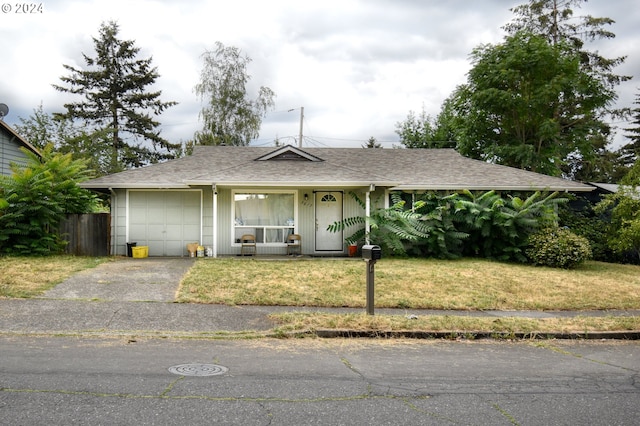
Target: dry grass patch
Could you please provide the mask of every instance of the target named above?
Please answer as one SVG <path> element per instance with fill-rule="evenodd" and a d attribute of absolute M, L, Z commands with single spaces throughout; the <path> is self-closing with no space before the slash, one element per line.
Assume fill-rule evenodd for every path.
<path fill-rule="evenodd" d="M 39 295 L 59 283 L 73 274 L 82 270 L 94 267 L 106 260 L 105 258 L 97 258 L 66 256 L 28 257 L 9 257 L 0 257 L 0 298 L 25 298 Z"/>
<path fill-rule="evenodd" d="M 383 259 L 375 265 L 375 307 L 475 310 L 561 310 L 640 309 L 640 266 L 588 262 L 575 271 L 495 262 L 477 259 L 446 261 L 427 259 Z M 198 261 L 184 279 L 178 292 L 178 302 L 299 306 L 352 307 L 364 308 L 365 304 L 365 263 L 360 260 L 332 260 L 312 259 L 280 261 L 235 258 L 231 259 L 203 259 Z"/>
<path fill-rule="evenodd" d="M 480 331 L 503 333 L 524 333 L 541 334 L 558 332 L 563 333 L 584 332 L 621 331 L 640 330 L 640 317 L 636 316 L 624 317 L 589 317 L 536 319 L 511 317 L 501 318 L 472 317 L 439 315 L 429 316 L 420 316 L 416 319 L 409 319 L 403 316 L 355 314 L 338 314 L 295 312 L 271 314 L 270 318 L 279 324 L 278 330 L 282 332 L 303 332 L 321 330 L 344 330 L 389 332 L 394 331 L 446 332 L 467 333 L 471 334 Z"/>

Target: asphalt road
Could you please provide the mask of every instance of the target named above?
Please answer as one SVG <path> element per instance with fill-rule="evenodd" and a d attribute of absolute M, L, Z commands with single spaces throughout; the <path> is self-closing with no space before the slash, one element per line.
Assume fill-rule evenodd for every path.
<path fill-rule="evenodd" d="M 16 336 L 0 335 L 0 423 L 10 425 L 58 425 L 81 424 L 162 425 L 166 424 L 267 425 L 619 425 L 637 424 L 640 417 L 640 343 L 620 341 L 550 341 L 523 342 L 487 341 L 315 339 L 231 341 L 227 340 L 88 338 Z M 189 376 L 193 373 L 222 373 L 210 376 Z M 168 371 L 177 366 L 177 374 Z"/>

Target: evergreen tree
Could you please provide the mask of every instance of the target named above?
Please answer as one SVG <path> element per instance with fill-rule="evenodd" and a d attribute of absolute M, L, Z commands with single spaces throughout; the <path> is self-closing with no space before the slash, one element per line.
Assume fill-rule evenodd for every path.
<path fill-rule="evenodd" d="M 631 79 L 631 77 L 618 75 L 613 72 L 614 68 L 624 62 L 627 57 L 607 58 L 603 57 L 597 51 L 593 52 L 585 49 L 585 42 L 601 39 L 615 39 L 615 34 L 605 28 L 615 23 L 613 19 L 606 17 L 595 17 L 588 15 L 574 17 L 574 8 L 578 8 L 588 0 L 529 0 L 529 2 L 511 9 L 516 16 L 513 21 L 503 27 L 510 35 L 523 30 L 545 37 L 549 43 L 555 46 L 562 42 L 568 45 L 572 51 L 579 54 L 581 67 L 584 72 L 597 77 L 612 91 L 617 85 L 624 81 Z"/>
<path fill-rule="evenodd" d="M 382 148 L 382 146 L 381 144 L 377 142 L 376 138 L 372 136 L 372 137 L 369 138 L 366 145 L 362 145 L 362 148 Z"/>
<path fill-rule="evenodd" d="M 84 69 L 66 65 L 62 66 L 71 73 L 60 78 L 65 85 L 53 85 L 57 90 L 81 96 L 81 101 L 65 104 L 66 112 L 55 115 L 59 118 L 77 120 L 86 128 L 84 138 L 89 145 L 97 140 L 103 141 L 106 134 L 111 144 L 107 154 L 102 146 L 98 151 L 102 157 L 101 162 L 107 165 L 106 171 L 113 172 L 132 167 L 136 167 L 175 157 L 174 151 L 180 148 L 180 144 L 173 144 L 161 137 L 158 122 L 153 118 L 177 103 L 160 101 L 161 91 L 148 91 L 159 76 L 156 68 L 152 66 L 152 58 L 138 59 L 139 48 L 135 47 L 133 40 L 122 40 L 118 38 L 119 26 L 113 21 L 101 25 L 98 38 L 93 38 L 96 54 L 94 58 L 83 53 L 85 64 Z"/>
<path fill-rule="evenodd" d="M 632 141 L 631 142 L 621 147 L 621 159 L 625 166 L 631 166 L 640 158 L 640 93 L 637 93 L 634 105 L 639 105 L 639 107 L 632 109 L 632 123 L 634 127 L 627 128 L 623 129 L 628 133 L 624 136 Z"/>

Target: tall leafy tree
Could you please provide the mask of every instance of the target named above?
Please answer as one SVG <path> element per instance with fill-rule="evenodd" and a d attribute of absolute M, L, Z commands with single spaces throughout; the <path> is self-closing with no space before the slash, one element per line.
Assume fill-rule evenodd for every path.
<path fill-rule="evenodd" d="M 622 255 L 629 254 L 633 256 L 629 259 L 634 263 L 640 263 L 640 161 L 636 161 L 634 165 L 630 168 L 629 173 L 621 180 L 619 188 L 617 192 L 606 196 L 595 208 L 598 213 L 610 212 L 611 216 L 611 220 L 608 239 L 609 247 L 615 252 Z"/>
<path fill-rule="evenodd" d="M 20 124 L 16 124 L 16 129 L 25 139 L 38 148 L 43 148 L 50 143 L 53 143 L 56 149 L 65 144 L 66 140 L 74 135 L 73 123 L 69 120 L 57 120 L 50 114 L 44 111 L 43 105 L 41 103 L 28 118 L 20 117 Z"/>
<path fill-rule="evenodd" d="M 551 45 L 542 37 L 526 32 L 520 32 L 506 38 L 502 44 L 480 46 L 471 53 L 473 66 L 468 75 L 468 83 L 457 88 L 452 97 L 456 116 L 455 123 L 459 151 L 464 155 L 501 164 L 551 175 L 560 175 L 570 155 L 577 152 L 585 158 L 594 150 L 591 141 L 600 128 L 596 115 L 598 110 L 609 105 L 613 99 L 600 81 L 580 69 L 578 55 L 565 44 Z"/>
<path fill-rule="evenodd" d="M 613 101 L 617 100 L 616 86 L 625 81 L 630 80 L 630 76 L 619 75 L 614 72 L 615 68 L 626 60 L 625 56 L 607 58 L 596 51 L 588 50 L 588 43 L 601 39 L 613 39 L 616 35 L 608 28 L 616 22 L 609 17 L 596 17 L 589 15 L 579 15 L 575 12 L 588 0 L 529 0 L 528 2 L 511 9 L 515 16 L 513 21 L 503 27 L 511 35 L 521 31 L 527 31 L 543 37 L 553 46 L 564 44 L 570 54 L 578 54 L 580 71 L 600 81 L 599 96 L 606 97 L 611 100 L 604 105 L 593 109 L 592 132 L 586 136 L 594 149 L 588 151 L 584 149 L 576 151 L 567 160 L 563 170 L 566 175 L 583 180 L 602 180 L 602 169 L 611 169 L 612 173 L 603 180 L 612 180 L 621 174 L 620 163 L 617 159 L 617 152 L 609 151 L 610 139 L 613 133 L 608 122 L 608 117 L 619 117 L 625 114 L 624 109 L 612 109 Z"/>
<path fill-rule="evenodd" d="M 203 122 L 203 129 L 195 134 L 195 141 L 202 145 L 248 145 L 250 141 L 258 136 L 262 120 L 268 109 L 274 106 L 275 93 L 268 87 L 261 86 L 255 99 L 250 99 L 247 93 L 247 85 L 251 77 L 248 73 L 247 67 L 251 60 L 248 56 L 243 54 L 238 47 L 226 47 L 220 42 L 216 42 L 216 48 L 212 50 L 207 50 L 202 56 L 204 63 L 201 73 L 200 81 L 195 87 L 195 93 L 204 104 L 199 116 Z"/>
<path fill-rule="evenodd" d="M 85 65 L 82 69 L 67 65 L 63 65 L 70 75 L 59 77 L 64 85 L 53 85 L 58 91 L 81 96 L 81 101 L 65 104 L 66 112 L 55 115 L 60 118 L 80 121 L 87 130 L 85 139 L 89 142 L 99 139 L 103 142 L 105 134 L 109 137 L 111 149 L 103 158 L 109 172 L 118 171 L 124 168 L 135 167 L 175 157 L 173 152 L 181 146 L 171 143 L 162 137 L 158 128 L 160 124 L 154 117 L 177 103 L 160 101 L 161 91 L 149 90 L 159 76 L 157 69 L 152 66 L 152 58 L 139 59 L 138 55 L 140 50 L 133 40 L 123 40 L 118 37 L 119 27 L 116 22 L 110 21 L 101 25 L 98 38 L 93 38 L 96 56 L 83 55 Z M 98 151 L 103 155 L 103 148 Z"/>
<path fill-rule="evenodd" d="M 70 154 L 75 159 L 85 159 L 88 169 L 95 175 L 102 175 L 121 170 L 115 152 L 112 148 L 112 133 L 109 129 L 103 130 L 94 130 L 83 128 L 75 124 L 71 118 L 55 117 L 51 114 L 45 112 L 41 104 L 37 109 L 33 109 L 33 114 L 27 118 L 20 118 L 21 124 L 16 126 L 18 132 L 38 148 L 43 148 L 51 143 L 56 151 L 65 154 Z"/>
<path fill-rule="evenodd" d="M 396 123 L 396 133 L 399 135 L 401 144 L 408 148 L 450 148 L 455 146 L 452 133 L 449 130 L 446 119 L 449 112 L 445 104 L 441 113 L 435 119 L 427 114 L 423 106 L 422 110 L 418 115 L 413 111 L 409 112 L 405 121 Z"/>
<path fill-rule="evenodd" d="M 628 171 L 628 162 L 624 159 L 624 155 L 621 149 L 613 151 L 608 148 L 608 141 L 599 143 L 595 138 L 593 151 L 595 155 L 588 157 L 583 157 L 576 153 L 569 155 L 569 163 L 572 167 L 573 172 L 570 176 L 576 180 L 586 182 L 596 182 L 617 184 L 623 178 Z"/>

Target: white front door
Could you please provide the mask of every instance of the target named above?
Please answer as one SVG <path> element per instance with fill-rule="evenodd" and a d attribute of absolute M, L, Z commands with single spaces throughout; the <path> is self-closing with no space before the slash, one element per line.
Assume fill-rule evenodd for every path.
<path fill-rule="evenodd" d="M 343 232 L 328 232 L 327 227 L 335 222 L 343 219 L 343 193 L 335 190 L 330 192 L 315 192 L 316 239 L 315 237 L 316 251 L 343 251 Z"/>

